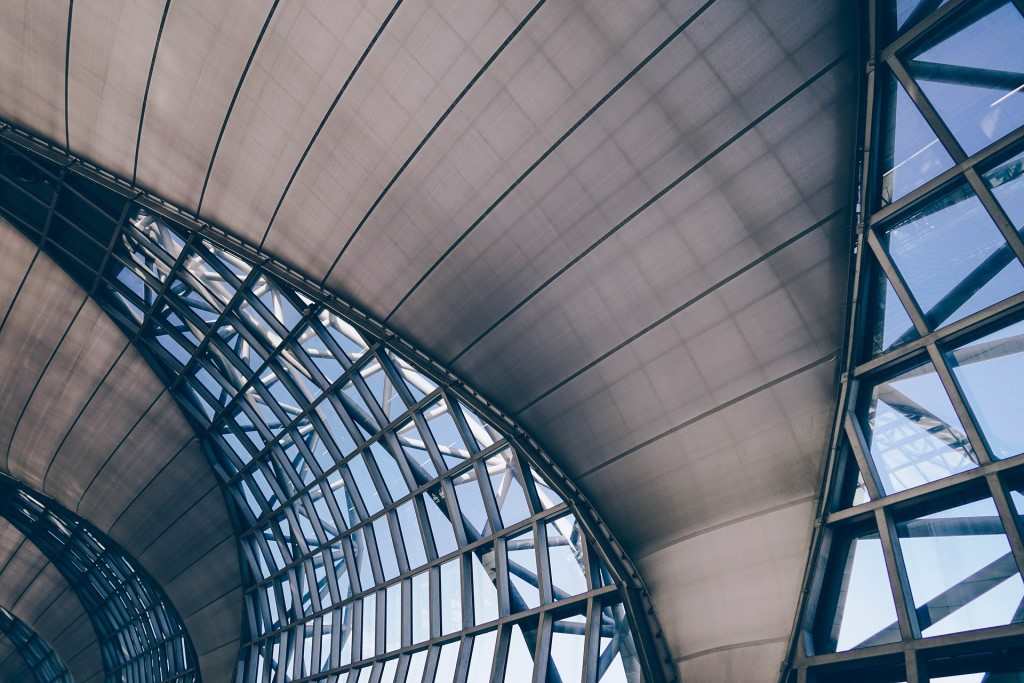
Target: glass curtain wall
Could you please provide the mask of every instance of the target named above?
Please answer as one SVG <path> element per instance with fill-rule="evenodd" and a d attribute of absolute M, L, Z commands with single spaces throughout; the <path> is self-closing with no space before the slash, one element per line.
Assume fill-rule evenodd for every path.
<path fill-rule="evenodd" d="M 0 635 L 8 639 L 15 649 L 9 656 L 21 658 L 25 667 L 32 675 L 35 683 L 74 683 L 73 678 L 62 661 L 49 645 L 21 620 L 4 608 L 0 606 Z"/>
<path fill-rule="evenodd" d="M 1024 488 L 1024 170 L 1024 3 L 1020 0 L 873 0 L 864 3 L 865 59 L 854 275 L 844 372 L 816 533 L 787 674 L 790 681 L 883 681 L 981 683 L 1024 681 L 1024 545 L 1021 538 Z"/>
<path fill-rule="evenodd" d="M 246 581 L 243 643 L 236 683 L 302 681 L 413 683 L 554 681 L 627 683 L 660 680 L 662 663 L 655 655 L 655 639 L 633 636 L 649 631 L 635 591 L 621 582 L 623 557 L 591 509 L 580 510 L 581 495 L 570 482 L 554 487 L 527 436 L 465 385 L 386 329 L 252 249 L 211 230 L 181 228 L 172 208 L 136 193 L 113 192 L 90 176 L 8 144 L 0 173 L 0 212 L 63 266 L 103 306 L 160 374 L 196 429 L 234 510 Z"/>
<path fill-rule="evenodd" d="M 196 655 L 189 635 L 177 611 L 160 588 L 140 565 L 101 532 L 77 515 L 5 475 L 0 475 L 0 513 L 49 559 L 76 593 L 91 621 L 99 641 L 105 676 L 107 683 L 200 683 Z"/>

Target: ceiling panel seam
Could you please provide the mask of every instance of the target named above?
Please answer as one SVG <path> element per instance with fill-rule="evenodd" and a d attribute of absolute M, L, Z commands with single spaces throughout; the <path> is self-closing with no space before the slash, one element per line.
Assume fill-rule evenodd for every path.
<path fill-rule="evenodd" d="M 714 4 L 717 0 L 708 0 L 677 27 L 579 118 L 510 184 L 459 236 L 434 262 L 404 295 L 383 319 L 385 325 L 412 295 L 465 239 L 538 167 L 566 140 L 638 73 Z M 337 258 L 323 279 L 324 283 L 337 263 Z"/>
<path fill-rule="evenodd" d="M 140 113 L 136 143 L 135 147 L 132 177 L 132 185 L 136 185 L 139 153 L 140 148 L 148 97 L 158 54 L 160 43 L 170 6 L 172 0 L 165 0 L 165 3 L 157 33 L 145 87 Z"/>
<path fill-rule="evenodd" d="M 812 76 L 738 131 L 692 166 L 667 184 L 562 267 L 546 279 L 451 358 L 447 362 L 452 366 L 482 340 L 511 317 L 551 284 L 647 209 L 731 145 L 807 89 L 848 57 L 844 52 L 816 72 Z"/>
<path fill-rule="evenodd" d="M 320 287 L 324 286 L 337 264 L 346 252 L 352 242 L 361 231 L 371 215 L 407 168 L 444 122 L 501 54 L 547 1 L 539 0 L 483 64 L 424 136 L 381 191 L 350 234 L 320 281 Z M 269 225 L 261 244 L 262 248 L 270 229 Z"/>
<path fill-rule="evenodd" d="M 581 480 L 598 472 L 640 450 L 709 416 L 747 399 L 761 392 L 835 359 L 839 353 L 836 349 L 827 354 L 796 369 L 722 403 L 659 433 L 580 473 L 576 479 Z"/>
<path fill-rule="evenodd" d="M 397 0 L 353 66 L 334 99 L 324 115 L 295 166 L 287 182 L 277 203 L 262 237 L 257 247 L 257 252 L 262 252 L 265 241 L 288 192 L 317 139 L 361 67 L 395 15 L 404 0 Z"/>
<path fill-rule="evenodd" d="M 217 136 L 213 149 L 195 211 L 196 215 L 200 213 L 205 195 L 219 149 L 242 87 L 259 48 L 265 36 L 271 21 L 281 0 L 274 0 L 250 53 L 237 83 Z"/>
<path fill-rule="evenodd" d="M 640 330 L 551 386 L 513 412 L 513 415 L 518 416 L 548 396 L 619 351 L 671 319 L 681 312 L 689 308 L 724 286 L 833 220 L 844 211 L 846 207 L 840 207 L 828 215 L 775 246 L 669 311 Z"/>

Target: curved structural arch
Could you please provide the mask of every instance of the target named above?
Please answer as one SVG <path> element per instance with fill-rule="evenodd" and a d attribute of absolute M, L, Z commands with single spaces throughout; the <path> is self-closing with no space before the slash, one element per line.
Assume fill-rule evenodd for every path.
<path fill-rule="evenodd" d="M 109 201 L 92 209 L 106 214 L 112 230 L 98 236 L 88 223 L 64 215 L 59 235 L 24 211 L 3 207 L 9 218 L 69 267 L 101 282 L 93 295 L 149 359 L 188 414 L 236 508 L 246 562 L 246 616 L 239 675 L 244 681 L 319 680 L 349 671 L 397 680 L 553 680 L 656 681 L 673 677 L 641 581 L 611 534 L 576 488 L 517 424 L 437 363 L 381 325 L 253 249 L 146 196 L 7 127 L 6 140 L 33 150 L 24 160 L 50 182 L 64 182 L 60 164 L 71 164 L 68 175 L 106 184 Z M 31 202 L 32 190 L 21 177 L 3 177 Z M 101 246 L 93 253 L 73 248 L 77 243 Z"/>
<path fill-rule="evenodd" d="M 10 643 L 11 649 L 0 648 L 0 680 L 23 680 L 15 676 L 25 677 L 30 675 L 37 683 L 74 683 L 74 679 L 61 659 L 52 649 L 49 644 L 16 616 L 4 608 L 0 606 L 0 635 Z"/>
<path fill-rule="evenodd" d="M 106 680 L 128 683 L 201 683 L 197 657 L 190 636 L 178 612 L 159 586 L 138 563 L 109 538 L 82 518 L 7 476 L 0 474 L 0 512 L 57 567 L 82 602 L 99 639 Z"/>

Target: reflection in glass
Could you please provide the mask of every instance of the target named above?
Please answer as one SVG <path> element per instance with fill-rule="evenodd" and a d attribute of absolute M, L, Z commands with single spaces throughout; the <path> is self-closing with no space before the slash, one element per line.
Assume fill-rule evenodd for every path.
<path fill-rule="evenodd" d="M 579 614 L 555 622 L 553 628 L 549 669 L 553 667 L 557 672 L 558 676 L 556 680 L 569 681 L 582 681 L 582 666 L 584 659 L 583 651 L 584 647 L 584 630 L 585 618 Z M 549 680 L 554 678 L 549 671 Z"/>
<path fill-rule="evenodd" d="M 953 322 L 1024 290 L 1024 270 L 973 192 L 966 186 L 960 186 L 923 206 L 888 229 L 884 237 L 888 252 L 930 324 L 935 327 Z"/>
<path fill-rule="evenodd" d="M 586 580 L 583 573 L 578 540 L 579 531 L 573 516 L 568 515 L 546 525 L 548 553 L 550 560 L 551 575 L 554 597 L 557 600 L 577 595 L 586 591 Z"/>
<path fill-rule="evenodd" d="M 984 179 L 1006 215 L 1019 232 L 1024 230 L 1024 151 L 995 167 L 984 174 Z"/>
<path fill-rule="evenodd" d="M 881 201 L 887 204 L 899 199 L 952 166 L 952 160 L 903 87 L 891 74 L 887 84 L 892 95 L 889 112 L 883 118 L 882 138 L 883 142 L 881 188 Z"/>
<path fill-rule="evenodd" d="M 1008 0 L 982 16 L 968 15 L 968 24 L 938 42 L 930 41 L 909 56 L 906 67 L 965 151 L 969 156 L 1012 131 L 1024 121 L 1024 52 L 1019 49 L 1024 30 L 1024 18 L 1011 1 Z"/>
<path fill-rule="evenodd" d="M 885 493 L 891 494 L 973 468 L 976 464 L 974 452 L 941 382 L 930 363 L 926 363 L 889 380 L 878 383 L 872 389 L 866 413 L 865 435 L 870 453 Z"/>
<path fill-rule="evenodd" d="M 1021 427 L 1021 416 L 1024 412 L 1024 398 L 1015 383 L 1006 381 L 1011 378 L 1024 376 L 1024 322 L 1020 322 L 963 345 L 947 355 L 950 365 L 993 456 L 997 458 L 1010 457 L 1024 451 L 1024 431 Z"/>
<path fill-rule="evenodd" d="M 517 611 L 521 609 L 537 607 L 540 603 L 538 585 L 537 564 L 534 539 L 532 530 L 528 530 L 509 539 L 507 543 L 507 550 L 512 596 L 513 610 Z"/>
<path fill-rule="evenodd" d="M 825 651 L 834 652 L 897 641 L 901 638 L 881 544 L 877 531 L 873 531 L 835 540 L 833 565 L 826 580 L 828 605 L 835 605 L 835 612 L 830 622 L 818 624 L 817 645 Z"/>
<path fill-rule="evenodd" d="M 876 354 L 885 352 L 916 339 L 919 335 L 905 308 L 892 285 L 880 268 L 876 268 L 872 294 L 871 312 L 874 318 L 874 336 L 872 342 L 872 352 Z"/>
<path fill-rule="evenodd" d="M 898 523 L 896 527 L 921 630 L 925 637 L 1006 624 L 1024 618 L 1019 608 L 1024 597 L 1024 587 L 993 501 L 987 498 Z"/>

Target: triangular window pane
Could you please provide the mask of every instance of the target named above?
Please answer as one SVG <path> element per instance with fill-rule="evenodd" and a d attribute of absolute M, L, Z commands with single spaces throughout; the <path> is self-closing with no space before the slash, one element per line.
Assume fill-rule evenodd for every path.
<path fill-rule="evenodd" d="M 963 428 L 931 363 L 926 363 L 889 380 L 880 382 L 873 387 L 866 414 L 865 437 L 885 493 L 891 494 L 976 467 L 974 453 Z"/>
<path fill-rule="evenodd" d="M 952 160 L 903 87 L 892 77 L 890 87 L 894 89 L 895 95 L 892 99 L 892 109 L 883 126 L 882 185 L 882 201 L 888 203 L 897 200 L 952 166 Z"/>
<path fill-rule="evenodd" d="M 956 321 L 1024 290 L 1024 271 L 976 195 L 966 186 L 961 186 L 928 203 L 893 226 L 886 233 L 887 250 L 929 323 L 936 328 Z"/>
<path fill-rule="evenodd" d="M 1012 131 L 1024 122 L 1024 51 L 1019 49 L 1021 38 L 1024 34 L 1024 18 L 1011 1 L 1007 1 L 990 12 L 968 24 L 952 35 L 910 57 L 906 67 L 968 155 L 973 154 Z"/>

